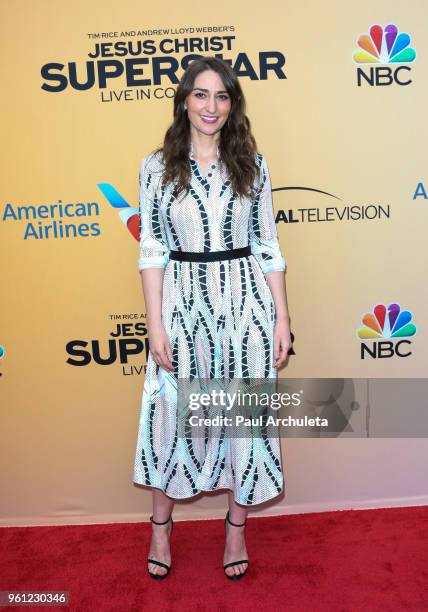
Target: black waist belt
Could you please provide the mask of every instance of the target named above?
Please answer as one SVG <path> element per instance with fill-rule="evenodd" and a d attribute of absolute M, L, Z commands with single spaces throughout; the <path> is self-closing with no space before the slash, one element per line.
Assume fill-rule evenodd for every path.
<path fill-rule="evenodd" d="M 230 249 L 222 251 L 204 252 L 180 251 L 169 251 L 170 259 L 181 261 L 189 261 L 208 262 L 213 261 L 233 259 L 243 257 L 251 256 L 251 246 L 242 247 L 242 248 Z"/>

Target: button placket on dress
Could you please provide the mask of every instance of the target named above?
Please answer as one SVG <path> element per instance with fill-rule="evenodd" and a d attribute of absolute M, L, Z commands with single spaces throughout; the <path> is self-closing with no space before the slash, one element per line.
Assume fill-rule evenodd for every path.
<path fill-rule="evenodd" d="M 219 174 L 218 169 L 218 162 L 215 164 L 211 164 L 210 171 L 207 175 L 207 179 L 209 183 L 209 191 L 207 199 L 207 206 L 210 217 L 212 221 L 212 250 L 216 251 L 224 248 L 220 241 L 220 221 L 222 217 L 222 211 L 220 207 L 215 205 L 215 200 L 217 195 Z"/>
<path fill-rule="evenodd" d="M 221 217 L 221 210 L 211 204 L 216 193 L 219 174 L 218 170 L 219 160 L 219 148 L 217 145 L 217 158 L 216 162 L 211 162 L 206 175 L 202 173 L 201 168 L 198 162 L 194 157 L 193 143 L 190 143 L 189 152 L 191 159 L 195 162 L 200 174 L 208 183 L 207 208 L 207 213 L 210 220 L 210 233 L 212 249 L 214 251 L 223 249 L 221 243 L 219 243 L 220 229 L 219 221 Z"/>

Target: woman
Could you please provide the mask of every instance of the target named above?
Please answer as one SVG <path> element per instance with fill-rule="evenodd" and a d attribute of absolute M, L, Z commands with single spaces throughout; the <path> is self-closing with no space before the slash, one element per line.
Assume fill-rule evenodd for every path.
<path fill-rule="evenodd" d="M 141 408 L 133 481 L 153 488 L 152 540 L 148 560 L 148 573 L 156 579 L 166 578 L 171 565 L 169 538 L 173 526 L 172 513 L 174 499 L 190 498 L 202 491 L 229 489 L 229 509 L 225 519 L 226 538 L 223 562 L 226 576 L 232 579 L 242 578 L 249 565 L 245 543 L 244 530 L 248 508 L 278 495 L 283 488 L 279 437 L 271 437 L 253 448 L 252 439 L 228 439 L 213 437 L 196 450 L 177 436 L 177 378 L 273 378 L 285 360 L 291 345 L 284 273 L 286 264 L 279 247 L 273 213 L 270 177 L 264 156 L 258 153 L 245 110 L 245 99 L 236 75 L 226 62 L 213 57 L 200 57 L 190 63 L 178 86 L 174 101 L 174 119 L 165 136 L 163 146 L 142 159 L 140 178 L 140 204 L 141 222 L 139 264 L 147 312 L 149 351 Z"/>

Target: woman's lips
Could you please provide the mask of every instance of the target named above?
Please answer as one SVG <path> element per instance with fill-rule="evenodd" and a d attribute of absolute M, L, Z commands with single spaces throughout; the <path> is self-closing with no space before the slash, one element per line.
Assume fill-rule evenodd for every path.
<path fill-rule="evenodd" d="M 201 116 L 202 121 L 206 123 L 212 124 L 216 122 L 218 118 L 216 117 Z"/>

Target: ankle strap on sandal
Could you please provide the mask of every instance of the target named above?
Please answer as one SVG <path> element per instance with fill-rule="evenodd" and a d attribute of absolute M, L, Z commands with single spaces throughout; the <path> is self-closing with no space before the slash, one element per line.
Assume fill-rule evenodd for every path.
<path fill-rule="evenodd" d="M 232 525 L 236 527 L 241 527 L 246 525 L 246 518 L 243 524 L 237 524 L 233 523 L 230 519 L 229 512 L 228 510 L 226 517 L 227 522 L 228 522 Z"/>
<path fill-rule="evenodd" d="M 158 525 L 163 525 L 168 523 L 171 519 L 171 514 L 170 516 L 166 521 L 162 522 L 158 522 L 153 519 L 153 514 L 150 518 L 150 521 L 155 524 Z"/>

